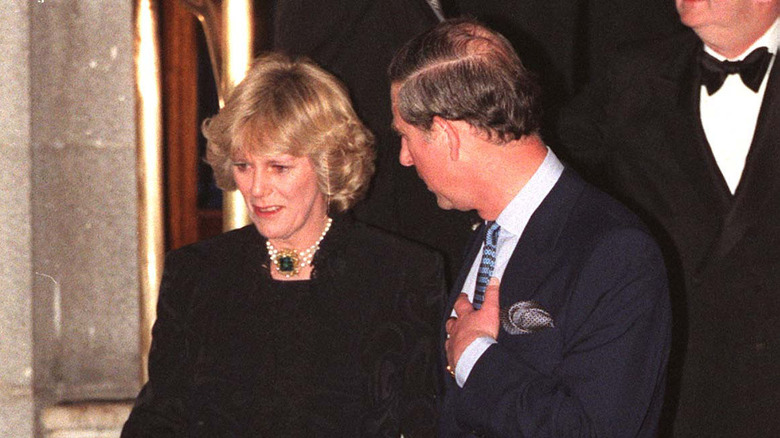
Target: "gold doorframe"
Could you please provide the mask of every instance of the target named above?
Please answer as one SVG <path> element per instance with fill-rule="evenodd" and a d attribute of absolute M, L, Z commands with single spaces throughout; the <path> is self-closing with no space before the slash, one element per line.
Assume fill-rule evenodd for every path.
<path fill-rule="evenodd" d="M 220 108 L 224 106 L 225 100 L 234 86 L 243 79 L 252 59 L 253 53 L 253 42 L 254 14 L 252 0 L 181 0 L 184 5 L 195 15 L 203 27 L 207 43 L 217 90 Z M 241 195 L 236 190 L 223 194 L 223 231 L 231 230 L 245 225 L 249 222 L 247 209 Z"/>
<path fill-rule="evenodd" d="M 135 46 L 134 51 L 136 90 L 136 140 L 138 211 L 138 252 L 140 299 L 140 328 L 141 382 L 148 380 L 148 354 L 151 343 L 151 330 L 156 317 L 156 306 L 164 259 L 163 173 L 162 84 L 159 32 L 159 9 L 155 0 L 135 0 L 134 11 Z M 196 17 L 204 27 L 221 109 L 230 90 L 243 79 L 253 56 L 253 44 L 254 12 L 251 0 L 180 0 Z M 239 193 L 235 191 L 224 193 L 223 210 L 223 230 L 241 227 L 249 222 L 246 207 Z"/>
<path fill-rule="evenodd" d="M 136 0 L 134 10 L 135 45 L 134 50 L 136 90 L 136 140 L 138 211 L 138 253 L 140 296 L 140 326 L 141 382 L 148 380 L 148 354 L 151 343 L 151 328 L 155 318 L 155 310 L 162 269 L 164 253 L 163 218 L 163 179 L 162 175 L 163 149 L 161 81 L 158 29 L 158 11 L 155 3 L 151 0 Z"/>

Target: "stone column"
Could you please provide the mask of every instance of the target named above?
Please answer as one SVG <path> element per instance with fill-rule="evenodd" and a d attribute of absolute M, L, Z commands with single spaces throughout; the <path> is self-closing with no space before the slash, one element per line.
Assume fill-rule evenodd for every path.
<path fill-rule="evenodd" d="M 133 2 L 124 0 L 39 0 L 14 2 L 29 5 L 30 103 L 32 266 L 34 365 L 36 403 L 45 418 L 47 410 L 64 403 L 79 410 L 92 401 L 133 399 L 140 386 L 138 290 L 135 87 L 133 68 Z"/>
<path fill-rule="evenodd" d="M 28 0 L 6 0 L 0 8 L 0 111 L 0 298 L 0 392 L 0 438 L 27 438 L 33 436 L 33 349 L 31 299 L 32 268 L 30 194 L 30 164 L 29 33 Z"/>

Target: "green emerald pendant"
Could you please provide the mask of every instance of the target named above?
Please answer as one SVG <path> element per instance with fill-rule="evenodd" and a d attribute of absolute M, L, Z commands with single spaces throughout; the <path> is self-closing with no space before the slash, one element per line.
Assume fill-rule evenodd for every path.
<path fill-rule="evenodd" d="M 288 256 L 281 256 L 277 258 L 278 264 L 278 270 L 281 272 L 286 273 L 295 272 L 295 258 Z"/>

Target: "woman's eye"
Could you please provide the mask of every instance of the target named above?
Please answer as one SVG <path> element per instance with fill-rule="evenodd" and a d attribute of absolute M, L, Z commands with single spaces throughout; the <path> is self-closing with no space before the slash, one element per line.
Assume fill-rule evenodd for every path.
<path fill-rule="evenodd" d="M 278 173 L 286 173 L 290 168 L 289 166 L 276 164 L 271 167 Z"/>
<path fill-rule="evenodd" d="M 232 165 L 235 169 L 242 172 L 248 169 L 249 165 L 248 163 L 238 161 L 240 162 L 233 162 Z"/>

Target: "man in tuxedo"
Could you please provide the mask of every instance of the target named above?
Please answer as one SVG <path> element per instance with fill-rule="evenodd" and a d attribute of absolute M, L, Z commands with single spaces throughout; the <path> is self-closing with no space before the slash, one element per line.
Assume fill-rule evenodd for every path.
<path fill-rule="evenodd" d="M 678 437 L 737 437 L 780 436 L 780 303 L 780 66 L 776 60 L 780 35 L 780 0 L 675 0 L 681 21 L 693 31 L 629 50 L 615 59 L 607 74 L 578 97 L 561 119 L 562 152 L 573 164 L 635 210 L 650 224 L 664 251 L 672 282 L 674 329 L 667 408 L 671 416 L 666 423 Z"/>
<path fill-rule="evenodd" d="M 393 126 L 401 138 L 400 163 L 414 167 L 442 209 L 475 210 L 486 222 L 475 231 L 450 301 L 442 331 L 442 365 L 446 386 L 440 431 L 442 437 L 477 436 L 563 436 L 654 437 L 662 402 L 670 334 L 670 312 L 666 275 L 660 249 L 638 218 L 611 198 L 583 181 L 556 158 L 539 136 L 539 93 L 537 84 L 504 37 L 469 19 L 444 22 L 408 42 L 397 52 L 390 67 Z"/>

